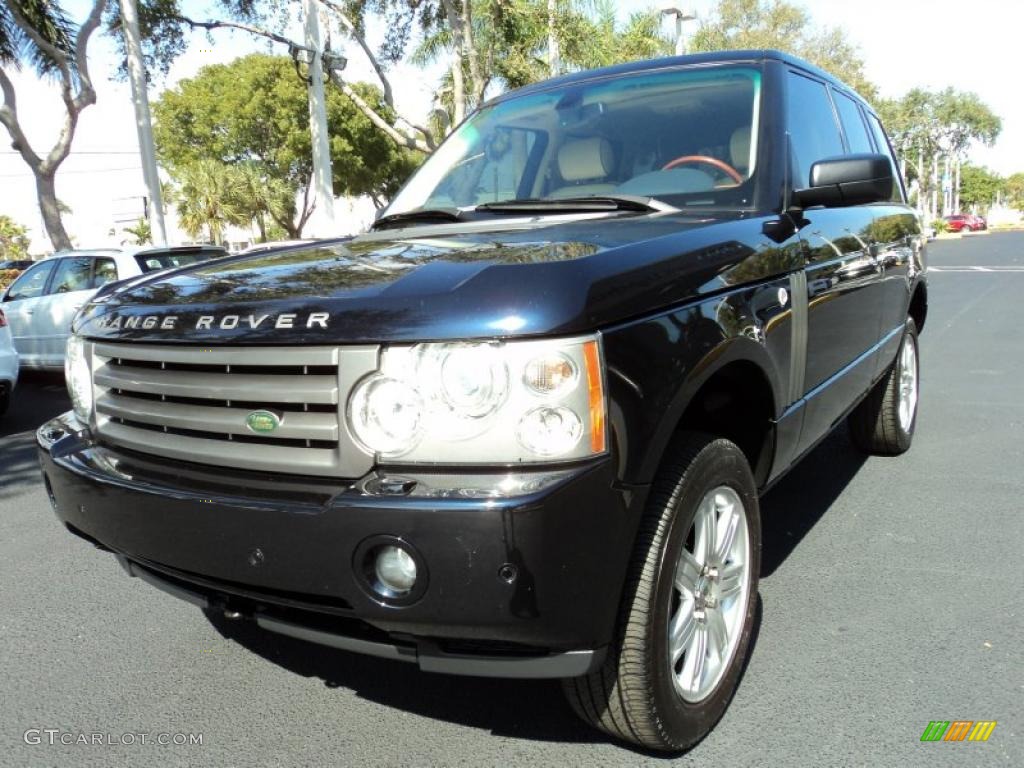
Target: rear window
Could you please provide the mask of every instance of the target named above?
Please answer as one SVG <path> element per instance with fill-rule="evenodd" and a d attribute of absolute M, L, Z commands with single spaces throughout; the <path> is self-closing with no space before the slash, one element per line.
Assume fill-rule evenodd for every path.
<path fill-rule="evenodd" d="M 191 265 L 214 258 L 219 258 L 227 255 L 227 251 L 223 249 L 207 248 L 206 249 L 162 251 L 153 251 L 137 254 L 135 258 L 143 274 L 160 270 Z"/>

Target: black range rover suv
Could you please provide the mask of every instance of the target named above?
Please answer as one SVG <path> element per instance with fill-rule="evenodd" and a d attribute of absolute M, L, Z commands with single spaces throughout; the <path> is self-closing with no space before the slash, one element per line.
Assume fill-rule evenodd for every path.
<path fill-rule="evenodd" d="M 760 561 L 759 496 L 843 420 L 863 450 L 892 456 L 908 449 L 914 433 L 919 381 L 917 343 L 927 306 L 923 241 L 880 121 L 867 103 L 827 74 L 777 51 L 741 51 L 643 62 L 559 78 L 501 96 L 472 114 L 423 165 L 368 233 L 186 267 L 103 292 L 79 313 L 68 352 L 67 378 L 75 410 L 39 428 L 42 471 L 55 511 L 71 531 L 116 555 L 128 573 L 211 611 L 254 621 L 266 629 L 342 649 L 412 662 L 429 672 L 559 679 L 579 716 L 609 733 L 654 749 L 679 750 L 697 742 L 721 716 L 736 687 L 750 639 Z"/>

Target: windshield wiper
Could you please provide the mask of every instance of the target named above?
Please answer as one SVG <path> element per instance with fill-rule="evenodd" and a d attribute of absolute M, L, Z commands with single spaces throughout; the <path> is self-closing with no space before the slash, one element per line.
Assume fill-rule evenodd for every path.
<path fill-rule="evenodd" d="M 674 207 L 652 197 L 632 195 L 596 195 L 564 198 L 535 198 L 513 199 L 482 204 L 476 207 L 475 211 L 496 212 L 512 212 L 516 213 L 527 212 L 593 212 L 614 211 L 655 212 L 676 211 Z"/>
<path fill-rule="evenodd" d="M 383 216 L 371 225 L 372 230 L 388 228 L 390 225 L 401 224 L 408 222 L 422 222 L 431 221 L 452 222 L 460 220 L 461 212 L 457 209 L 439 208 L 437 209 L 420 209 Z"/>

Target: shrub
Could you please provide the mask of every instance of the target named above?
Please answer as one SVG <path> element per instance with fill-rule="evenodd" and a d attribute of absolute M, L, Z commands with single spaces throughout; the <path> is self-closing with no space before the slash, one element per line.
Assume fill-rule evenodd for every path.
<path fill-rule="evenodd" d="M 4 289 L 20 275 L 20 271 L 18 270 L 6 269 L 8 270 L 0 270 L 0 290 Z"/>

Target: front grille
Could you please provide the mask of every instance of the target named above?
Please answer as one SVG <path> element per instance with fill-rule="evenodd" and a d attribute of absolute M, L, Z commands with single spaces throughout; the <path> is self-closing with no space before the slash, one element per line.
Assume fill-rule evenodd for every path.
<path fill-rule="evenodd" d="M 370 469 L 372 459 L 354 443 L 344 424 L 344 405 L 353 384 L 376 367 L 377 350 L 373 347 L 203 348 L 97 343 L 92 346 L 93 379 L 96 392 L 97 432 L 102 441 L 140 452 L 204 464 L 297 474 L 357 477 Z M 272 410 L 281 422 L 271 433 L 257 433 L 248 429 L 247 418 L 254 410 Z"/>

